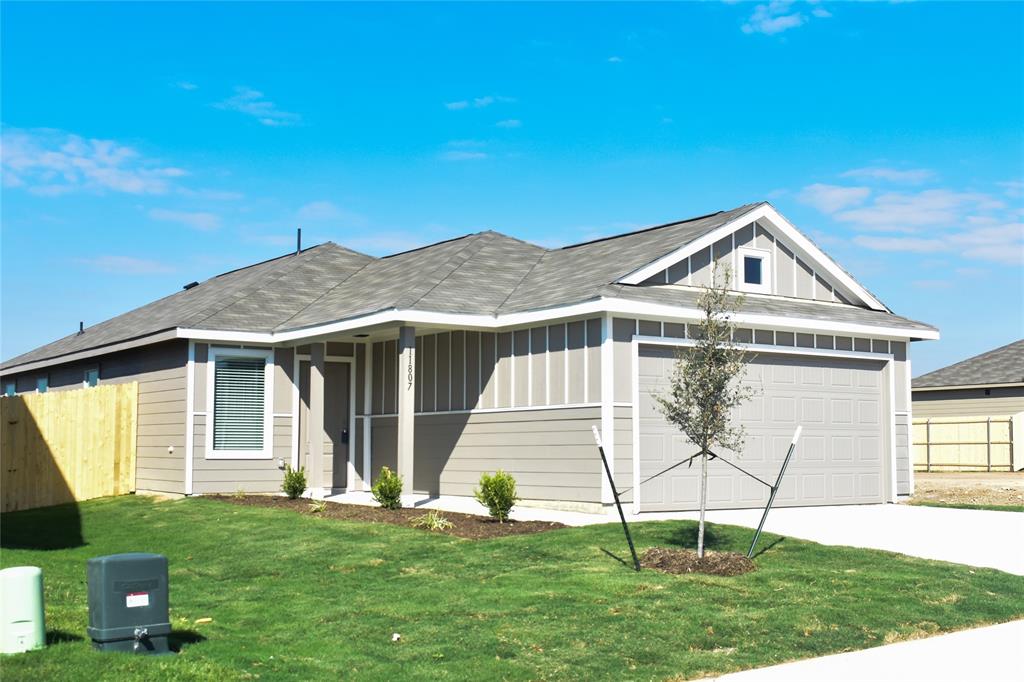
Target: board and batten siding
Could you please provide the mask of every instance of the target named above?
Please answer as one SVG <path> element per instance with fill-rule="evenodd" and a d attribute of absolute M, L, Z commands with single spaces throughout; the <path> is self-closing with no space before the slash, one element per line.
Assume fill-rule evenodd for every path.
<path fill-rule="evenodd" d="M 273 392 L 273 456 L 269 459 L 210 459 L 206 457 L 206 432 L 212 425 L 212 415 L 206 413 L 208 390 L 207 366 L 211 345 L 197 342 L 194 349 L 194 387 L 193 448 L 192 458 L 194 494 L 231 493 L 241 490 L 248 493 L 279 492 L 283 476 L 283 470 L 278 460 L 290 463 L 292 455 L 292 374 L 294 351 L 290 348 L 274 348 Z"/>
<path fill-rule="evenodd" d="M 576 504 L 583 509 L 601 502 L 601 464 L 595 449 L 591 426 L 600 425 L 600 407 L 569 407 L 467 413 L 427 414 L 415 416 L 414 467 L 414 492 L 435 495 L 471 496 L 482 473 L 501 469 L 515 476 L 519 496 L 526 501 Z M 373 477 L 377 477 L 382 466 L 395 467 L 397 418 L 390 416 L 372 418 Z"/>
<path fill-rule="evenodd" d="M 601 400 L 601 319 L 591 318 L 509 331 L 485 332 L 460 330 L 416 336 L 415 412 L 430 414 L 486 409 L 515 408 L 596 404 Z M 371 415 L 391 415 L 397 412 L 397 341 L 390 340 L 373 343 Z"/>
<path fill-rule="evenodd" d="M 758 223 L 751 223 L 645 280 L 642 285 L 675 284 L 698 286 L 706 286 L 711 283 L 712 271 L 716 268 L 727 267 L 733 273 L 740 273 L 743 269 L 738 257 L 739 249 L 746 247 L 768 252 L 770 256 L 769 277 L 770 292 L 777 295 L 823 301 L 848 302 L 843 296 L 834 290 L 834 285 L 830 279 L 796 256 L 793 247 Z"/>
<path fill-rule="evenodd" d="M 135 489 L 184 494 L 185 433 L 187 340 L 173 340 L 34 371 L 11 375 L 19 393 L 35 391 L 37 378 L 47 376 L 50 390 L 82 389 L 85 370 L 98 368 L 100 385 L 138 381 L 138 400 Z"/>

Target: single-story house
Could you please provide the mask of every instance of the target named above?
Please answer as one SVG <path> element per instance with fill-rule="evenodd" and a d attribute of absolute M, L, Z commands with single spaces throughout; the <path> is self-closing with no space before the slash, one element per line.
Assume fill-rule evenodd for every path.
<path fill-rule="evenodd" d="M 766 202 L 551 250 L 489 230 L 377 259 L 330 242 L 220 275 L 7 361 L 0 368 L 6 390 L 20 392 L 132 380 L 140 382 L 137 460 L 137 489 L 190 494 L 278 491 L 285 463 L 305 467 L 314 494 L 368 490 L 383 465 L 398 471 L 408 493 L 469 496 L 482 473 L 501 468 L 515 475 L 524 504 L 599 511 L 614 502 L 590 430 L 598 425 L 622 496 L 638 511 L 692 509 L 697 503 L 697 467 L 675 466 L 693 450 L 658 414 L 651 394 L 666 387 L 675 349 L 691 345 L 700 314 L 695 301 L 717 265 L 731 268 L 735 288 L 745 294 L 735 338 L 756 353 L 747 375 L 762 391 L 740 410 L 749 435 L 741 459 L 743 466 L 763 479 L 773 480 L 798 423 L 804 434 L 778 499 L 783 506 L 886 502 L 911 493 L 909 342 L 939 337 L 935 327 L 898 316 Z M 758 507 L 767 499 L 764 487 L 718 462 L 711 463 L 709 505 L 716 508 Z"/>
<path fill-rule="evenodd" d="M 986 466 L 990 460 L 999 469 L 1024 469 L 1024 383 L 1024 339 L 1022 339 L 912 379 L 912 401 L 915 426 L 915 467 L 945 470 L 976 470 Z M 928 449 L 929 442 L 938 444 Z"/>

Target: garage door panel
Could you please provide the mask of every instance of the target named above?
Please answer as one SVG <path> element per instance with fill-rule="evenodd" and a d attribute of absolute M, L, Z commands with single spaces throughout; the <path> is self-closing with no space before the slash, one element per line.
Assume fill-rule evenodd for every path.
<path fill-rule="evenodd" d="M 881 502 L 884 491 L 883 395 L 881 389 L 882 361 L 760 354 L 747 369 L 746 380 L 762 391 L 735 412 L 748 433 L 742 453 L 718 453 L 765 481 L 774 482 L 789 447 L 795 426 L 799 423 L 805 430 L 776 500 L 779 505 Z M 651 392 L 666 392 L 674 363 L 672 352 L 661 348 L 653 352 L 641 346 L 640 375 L 641 510 L 695 509 L 698 505 L 699 464 L 669 468 L 691 456 L 697 449 L 662 418 Z M 763 506 L 768 499 L 766 487 L 714 459 L 709 464 L 709 508 L 735 508 Z"/>

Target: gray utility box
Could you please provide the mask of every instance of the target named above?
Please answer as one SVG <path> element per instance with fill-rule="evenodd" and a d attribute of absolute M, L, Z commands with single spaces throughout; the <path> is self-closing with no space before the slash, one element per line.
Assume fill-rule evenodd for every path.
<path fill-rule="evenodd" d="M 169 652 L 168 637 L 171 631 L 168 600 L 168 561 L 163 555 L 145 553 L 127 553 L 91 558 L 87 563 L 89 618 L 88 632 L 95 648 L 101 650 L 156 654 Z"/>

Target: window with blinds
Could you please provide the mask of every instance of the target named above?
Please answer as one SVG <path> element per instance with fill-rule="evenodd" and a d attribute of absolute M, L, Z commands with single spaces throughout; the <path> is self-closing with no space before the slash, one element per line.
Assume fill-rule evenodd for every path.
<path fill-rule="evenodd" d="M 214 380 L 213 450 L 261 451 L 264 447 L 265 391 L 265 359 L 257 357 L 218 357 L 215 363 Z"/>

